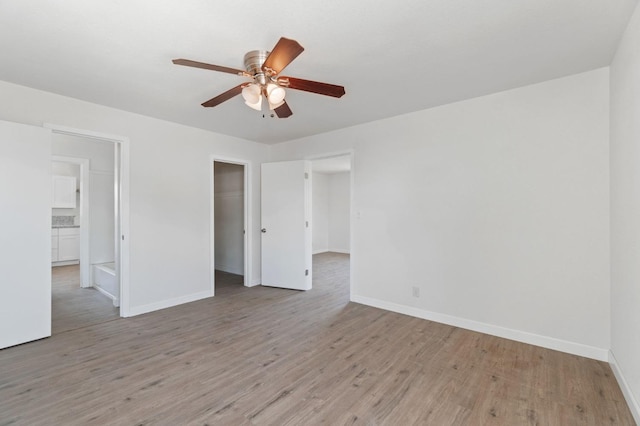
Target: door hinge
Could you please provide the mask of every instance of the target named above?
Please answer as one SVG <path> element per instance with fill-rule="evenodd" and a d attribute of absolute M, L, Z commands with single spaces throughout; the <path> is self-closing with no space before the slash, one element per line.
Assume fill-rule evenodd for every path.
<path fill-rule="evenodd" d="M 306 171 L 304 174 L 305 179 L 308 179 L 309 177 L 308 173 Z"/>
<path fill-rule="evenodd" d="M 308 276 L 309 275 L 309 271 L 307 268 L 305 271 L 305 276 Z"/>
<path fill-rule="evenodd" d="M 305 225 L 307 229 L 309 226 L 309 222 L 307 221 L 305 221 Z"/>

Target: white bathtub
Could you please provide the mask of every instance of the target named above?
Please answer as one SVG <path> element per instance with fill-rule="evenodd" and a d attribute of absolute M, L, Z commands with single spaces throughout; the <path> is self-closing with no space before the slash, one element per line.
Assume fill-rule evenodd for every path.
<path fill-rule="evenodd" d="M 110 263 L 94 264 L 92 265 L 93 287 L 108 297 L 113 300 L 114 306 L 119 307 L 119 286 L 116 277 L 116 266 L 114 262 L 108 262 Z"/>

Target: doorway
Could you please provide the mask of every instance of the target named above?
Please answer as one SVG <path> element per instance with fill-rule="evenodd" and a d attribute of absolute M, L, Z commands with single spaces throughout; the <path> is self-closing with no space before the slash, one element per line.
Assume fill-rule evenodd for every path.
<path fill-rule="evenodd" d="M 343 283 L 350 288 L 351 250 L 351 215 L 352 157 L 351 153 L 311 159 L 312 171 L 312 239 L 314 276 L 332 275 L 334 283 Z"/>
<path fill-rule="evenodd" d="M 48 124 L 44 126 L 52 131 L 52 160 L 80 165 L 80 177 L 77 209 L 65 212 L 69 217 L 56 219 L 59 223 L 64 222 L 69 226 L 74 225 L 79 238 L 79 262 L 73 262 L 69 265 L 54 265 L 60 269 L 52 271 L 52 278 L 61 281 L 60 291 L 56 297 L 54 285 L 52 289 L 53 311 L 53 331 L 64 331 L 129 315 L 129 264 L 128 259 L 129 247 L 128 240 L 129 214 L 128 192 L 129 176 L 129 142 L 127 138 Z M 57 222 L 52 209 L 52 223 Z M 74 233 L 68 229 L 65 234 Z"/>
<path fill-rule="evenodd" d="M 119 261 L 116 257 L 116 209 L 119 189 L 116 178 L 119 165 L 114 142 L 53 133 L 52 138 L 52 178 L 54 182 L 52 216 L 52 333 L 55 334 L 119 318 L 120 287 L 116 272 Z M 70 181 L 72 185 L 63 185 Z M 73 194 L 66 194 L 70 189 Z M 59 181 L 64 184 L 55 185 Z"/>
<path fill-rule="evenodd" d="M 214 159 L 213 163 L 212 184 L 212 279 L 213 293 L 219 295 L 230 289 L 249 285 L 247 274 L 247 191 L 247 180 L 248 165 L 242 162 L 219 159 Z"/>

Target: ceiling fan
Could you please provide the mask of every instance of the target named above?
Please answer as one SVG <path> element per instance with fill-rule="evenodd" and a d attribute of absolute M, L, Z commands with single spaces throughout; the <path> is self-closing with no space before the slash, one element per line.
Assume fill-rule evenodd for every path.
<path fill-rule="evenodd" d="M 271 109 L 280 118 L 285 118 L 291 116 L 292 112 L 285 100 L 285 88 L 293 89 L 340 98 L 345 94 L 345 88 L 341 86 L 279 75 L 281 71 L 299 55 L 305 50 L 297 41 L 282 37 L 271 51 L 256 50 L 246 53 L 244 57 L 244 63 L 246 70 L 242 70 L 184 59 L 173 59 L 174 64 L 234 74 L 252 79 L 252 81 L 243 83 L 203 103 L 203 107 L 214 107 L 242 93 L 246 105 L 261 112 L 263 96 Z"/>

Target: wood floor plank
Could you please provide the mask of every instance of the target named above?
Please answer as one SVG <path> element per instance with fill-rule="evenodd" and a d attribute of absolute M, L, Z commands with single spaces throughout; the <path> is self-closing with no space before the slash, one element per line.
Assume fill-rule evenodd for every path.
<path fill-rule="evenodd" d="M 216 272 L 216 297 L 126 319 L 117 318 L 95 323 L 85 318 L 79 327 L 71 326 L 49 338 L 0 351 L 0 425 L 214 425 L 305 425 L 309 424 L 390 425 L 426 424 L 431 425 L 634 425 L 633 420 L 608 364 L 381 310 L 349 302 L 348 255 L 327 253 L 314 256 L 314 289 L 305 292 L 263 287 L 245 288 L 240 277 Z"/>
<path fill-rule="evenodd" d="M 119 318 L 119 309 L 113 306 L 113 302 L 94 288 L 80 288 L 80 274 L 79 265 L 68 265 L 52 267 L 52 334 L 58 334 L 67 331 L 105 322 Z"/>

